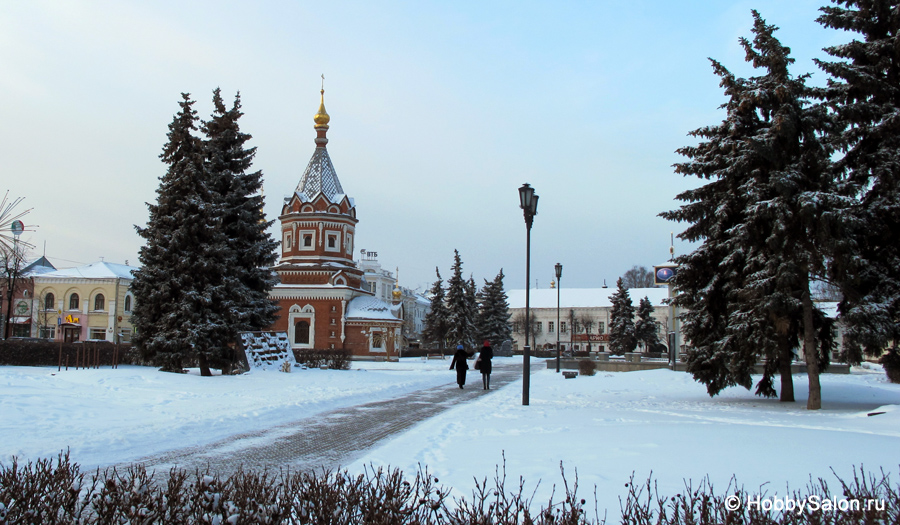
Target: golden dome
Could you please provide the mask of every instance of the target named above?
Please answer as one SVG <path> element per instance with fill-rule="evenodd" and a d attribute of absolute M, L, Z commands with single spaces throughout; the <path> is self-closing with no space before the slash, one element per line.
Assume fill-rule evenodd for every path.
<path fill-rule="evenodd" d="M 394 300 L 400 300 L 402 296 L 402 292 L 396 284 L 393 290 L 392 295 Z"/>
<path fill-rule="evenodd" d="M 322 89 L 320 93 L 321 93 L 320 107 L 314 117 L 314 121 L 316 125 L 315 128 L 320 128 L 327 129 L 330 118 L 326 111 L 324 104 L 324 89 Z"/>

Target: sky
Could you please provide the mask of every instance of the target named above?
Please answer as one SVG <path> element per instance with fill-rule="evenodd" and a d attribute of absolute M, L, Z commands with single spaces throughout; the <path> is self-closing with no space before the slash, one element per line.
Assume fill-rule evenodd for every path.
<path fill-rule="evenodd" d="M 813 73 L 812 83 L 826 82 L 811 60 L 827 57 L 821 48 L 850 38 L 814 22 L 826 0 L 568 2 L 296 1 L 31 1 L 0 1 L 0 144 L 4 161 L 1 190 L 22 198 L 30 231 L 21 236 L 60 268 L 103 260 L 137 265 L 141 242 L 134 225 L 144 226 L 165 167 L 158 158 L 182 92 L 190 93 L 201 118 L 210 116 L 212 91 L 219 86 L 229 103 L 239 91 L 245 114 L 240 123 L 257 150 L 253 168 L 263 170 L 267 218 L 277 222 L 283 198 L 293 192 L 315 148 L 313 122 L 324 74 L 326 108 L 331 117 L 328 149 L 343 187 L 357 205 L 356 250 L 376 251 L 384 269 L 400 269 L 400 285 L 426 290 L 435 279 L 435 267 L 449 277 L 454 248 L 460 250 L 464 273 L 480 284 L 504 270 L 506 289 L 525 288 L 526 228 L 518 202 L 518 187 L 529 182 L 540 197 L 531 237 L 531 286 L 548 288 L 556 262 L 563 264 L 563 287 L 609 286 L 633 265 L 653 266 L 669 259 L 670 235 L 685 228 L 657 217 L 660 212 L 678 208 L 677 194 L 699 183 L 673 173 L 672 165 L 682 159 L 674 150 L 695 143 L 687 132 L 722 121 L 724 97 L 707 58 L 715 58 L 741 77 L 754 74 L 739 45 L 740 36 L 751 36 L 751 9 L 758 9 L 796 59 L 793 74 Z M 676 256 L 692 247 L 675 239 Z"/>

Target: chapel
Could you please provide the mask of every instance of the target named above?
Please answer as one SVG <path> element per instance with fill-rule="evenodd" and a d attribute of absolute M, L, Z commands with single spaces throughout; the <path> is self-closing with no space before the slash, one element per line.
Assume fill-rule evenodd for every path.
<path fill-rule="evenodd" d="M 354 358 L 392 358 L 397 356 L 401 324 L 399 304 L 390 304 L 374 296 L 366 282 L 364 273 L 353 259 L 355 230 L 358 223 L 355 201 L 344 192 L 327 150 L 330 117 L 326 111 L 322 88 L 319 108 L 313 119 L 316 136 L 313 154 L 292 195 L 286 197 L 279 218 L 281 237 L 280 256 L 274 271 L 280 281 L 269 294 L 280 306 L 279 318 L 270 329 L 277 331 L 286 331 L 293 349 L 348 349 Z"/>

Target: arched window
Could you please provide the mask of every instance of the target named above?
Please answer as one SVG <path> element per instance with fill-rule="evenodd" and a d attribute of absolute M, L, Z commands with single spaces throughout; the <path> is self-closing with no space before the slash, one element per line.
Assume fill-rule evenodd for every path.
<path fill-rule="evenodd" d="M 299 320 L 295 325 L 295 344 L 309 344 L 310 329 L 310 325 L 308 321 L 304 320 Z"/>
<path fill-rule="evenodd" d="M 44 304 L 44 310 L 55 310 L 55 297 L 53 293 L 49 293 L 45 295 Z"/>
<path fill-rule="evenodd" d="M 79 297 L 77 293 L 74 293 L 70 295 L 69 308 L 71 310 L 77 310 L 79 307 Z"/>
<path fill-rule="evenodd" d="M 132 299 L 130 295 L 126 295 L 124 303 L 124 311 L 126 312 L 130 312 L 132 308 Z"/>
<path fill-rule="evenodd" d="M 105 297 L 101 294 L 97 294 L 95 297 L 94 306 L 94 310 L 97 311 L 101 311 L 105 309 Z"/>

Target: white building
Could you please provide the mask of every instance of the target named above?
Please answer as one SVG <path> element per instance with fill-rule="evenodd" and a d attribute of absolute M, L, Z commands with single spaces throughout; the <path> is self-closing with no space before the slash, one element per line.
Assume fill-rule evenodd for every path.
<path fill-rule="evenodd" d="M 562 288 L 530 289 L 530 317 L 534 331 L 534 340 L 530 342 L 533 349 L 555 349 L 558 335 L 562 350 L 579 350 L 606 351 L 609 338 L 610 312 L 612 305 L 610 298 L 616 292 L 616 288 Z M 654 308 L 653 318 L 659 323 L 659 341 L 665 343 L 670 309 L 663 303 L 668 297 L 668 288 L 633 288 L 628 291 L 636 312 L 641 299 L 647 296 Z M 525 289 L 507 291 L 513 329 L 513 340 L 515 348 L 522 349 L 524 344 Z M 557 319 L 557 292 L 559 292 L 559 319 Z"/>

